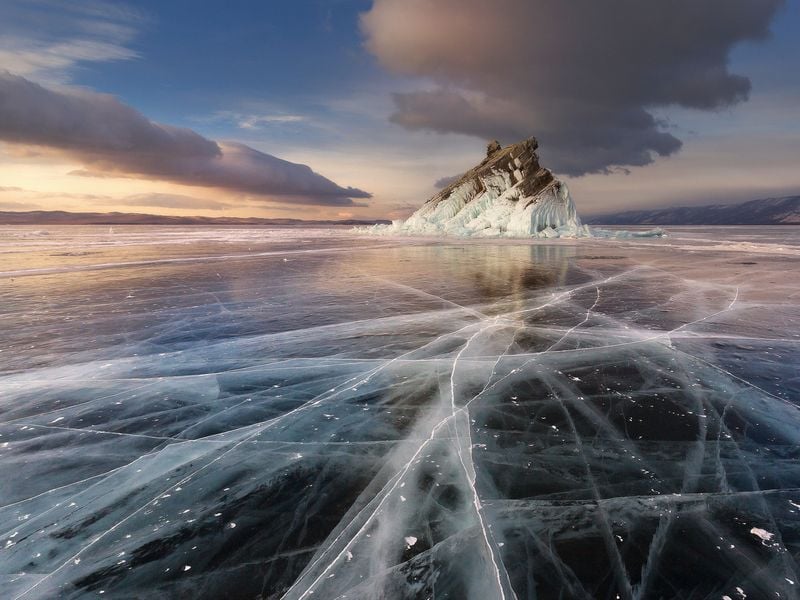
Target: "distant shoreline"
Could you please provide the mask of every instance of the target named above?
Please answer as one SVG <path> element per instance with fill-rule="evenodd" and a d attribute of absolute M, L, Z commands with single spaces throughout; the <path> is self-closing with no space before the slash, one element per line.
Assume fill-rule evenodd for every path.
<path fill-rule="evenodd" d="M 76 213 L 65 211 L 0 211 L 0 225 L 102 225 L 106 226 L 137 225 L 185 225 L 242 226 L 290 227 L 340 226 L 366 226 L 378 224 L 390 224 L 392 221 L 381 219 L 308 220 L 280 218 L 231 217 L 174 216 L 137 213 Z"/>

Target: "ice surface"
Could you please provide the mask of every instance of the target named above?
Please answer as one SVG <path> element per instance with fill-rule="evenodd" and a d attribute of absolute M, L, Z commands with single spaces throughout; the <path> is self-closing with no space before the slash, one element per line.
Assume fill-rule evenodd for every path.
<path fill-rule="evenodd" d="M 349 231 L 142 227 L 30 229 L 0 227 L 0 589 L 2 598 L 282 598 L 796 598 L 800 547 L 800 309 L 799 228 L 671 228 L 667 238 L 599 238 L 540 240 L 442 240 L 354 237 Z"/>

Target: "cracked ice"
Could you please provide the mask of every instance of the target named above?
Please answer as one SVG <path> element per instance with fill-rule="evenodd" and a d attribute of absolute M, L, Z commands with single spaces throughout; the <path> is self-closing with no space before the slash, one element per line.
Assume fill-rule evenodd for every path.
<path fill-rule="evenodd" d="M 799 228 L 676 228 L 664 239 L 496 240 L 371 239 L 336 230 L 118 228 L 114 233 L 88 228 L 53 228 L 46 237 L 30 228 L 0 228 L 0 300 L 0 590 L 13 599 L 103 597 L 287 598 L 796 598 L 800 547 L 800 321 Z"/>

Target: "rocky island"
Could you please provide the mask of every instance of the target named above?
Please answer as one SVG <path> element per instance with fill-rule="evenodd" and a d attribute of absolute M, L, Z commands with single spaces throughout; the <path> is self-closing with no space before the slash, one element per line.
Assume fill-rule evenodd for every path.
<path fill-rule="evenodd" d="M 582 224 L 566 184 L 555 177 L 551 171 L 541 166 L 537 155 L 538 141 L 533 137 L 502 148 L 496 140 L 488 144 L 486 157 L 479 164 L 462 175 L 431 198 L 406 220 L 369 228 L 369 233 L 436 235 L 449 235 L 463 237 L 581 237 L 590 235 L 588 227 Z"/>

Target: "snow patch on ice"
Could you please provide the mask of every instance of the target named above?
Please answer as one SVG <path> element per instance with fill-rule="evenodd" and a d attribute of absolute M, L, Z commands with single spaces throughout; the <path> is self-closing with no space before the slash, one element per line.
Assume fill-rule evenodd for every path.
<path fill-rule="evenodd" d="M 765 542 L 771 541 L 775 534 L 760 528 L 752 527 L 750 533 L 759 538 Z"/>

